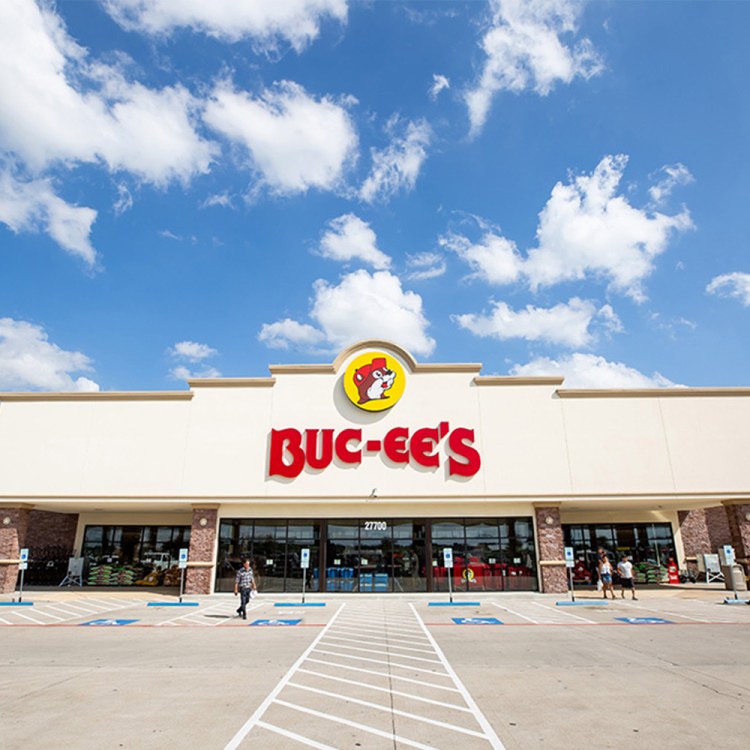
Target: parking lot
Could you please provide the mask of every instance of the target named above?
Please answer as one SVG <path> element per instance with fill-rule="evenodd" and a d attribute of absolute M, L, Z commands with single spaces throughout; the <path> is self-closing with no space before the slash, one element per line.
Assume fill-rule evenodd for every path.
<path fill-rule="evenodd" d="M 448 607 L 446 596 L 311 595 L 303 608 L 294 597 L 261 596 L 250 604 L 247 622 L 236 617 L 237 600 L 228 595 L 188 598 L 181 607 L 175 598 L 142 591 L 108 592 L 71 591 L 31 592 L 21 606 L 6 597 L 0 609 L 0 710 L 4 748 L 48 748 L 56 744 L 78 748 L 433 748 L 703 748 L 716 745 L 747 750 L 750 707 L 750 605 L 725 605 L 723 590 L 696 588 L 639 592 L 639 600 L 603 601 L 588 593 L 576 606 L 559 606 L 565 597 L 535 594 L 460 596 Z"/>

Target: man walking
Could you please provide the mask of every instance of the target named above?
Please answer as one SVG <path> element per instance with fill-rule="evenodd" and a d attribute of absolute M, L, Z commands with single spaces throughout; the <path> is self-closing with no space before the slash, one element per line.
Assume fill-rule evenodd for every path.
<path fill-rule="evenodd" d="M 625 599 L 625 593 L 626 589 L 631 591 L 631 596 L 633 600 L 637 599 L 635 593 L 633 569 L 633 566 L 627 555 L 623 555 L 621 560 L 618 564 L 617 568 L 620 579 L 621 591 L 621 597 Z"/>
<path fill-rule="evenodd" d="M 235 580 L 234 593 L 235 597 L 239 592 L 240 598 L 240 605 L 236 612 L 242 619 L 246 619 L 246 606 L 253 592 L 257 590 L 253 570 L 251 569 L 249 559 L 245 558 L 242 562 L 242 566 L 237 572 Z"/>

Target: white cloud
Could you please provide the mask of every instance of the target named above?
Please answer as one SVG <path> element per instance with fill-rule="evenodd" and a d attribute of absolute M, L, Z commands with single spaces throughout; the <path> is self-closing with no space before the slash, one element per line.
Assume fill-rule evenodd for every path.
<path fill-rule="evenodd" d="M 575 279 L 583 279 L 589 272 L 608 278 L 613 289 L 627 294 L 637 301 L 646 299 L 641 284 L 653 271 L 654 259 L 664 251 L 672 234 L 694 228 L 687 208 L 673 216 L 634 208 L 617 190 L 627 163 L 626 155 L 604 157 L 591 175 L 580 175 L 567 184 L 557 183 L 546 206 L 541 213 L 537 234 L 538 246 L 530 251 L 526 266 L 526 272 L 533 288 Z"/>
<path fill-rule="evenodd" d="M 133 205 L 133 199 L 129 190 L 125 184 L 121 183 L 117 185 L 118 197 L 113 206 L 114 213 L 118 216 L 131 209 Z"/>
<path fill-rule="evenodd" d="M 593 342 L 595 337 L 591 329 L 592 323 L 599 322 L 603 328 L 609 331 L 621 329 L 621 323 L 610 306 L 606 305 L 598 310 L 592 301 L 573 298 L 566 303 L 560 303 L 550 308 L 543 308 L 527 305 L 523 310 L 515 311 L 505 302 L 494 302 L 492 312 L 488 315 L 465 314 L 453 316 L 458 325 L 480 337 L 490 337 L 502 340 L 517 338 L 566 346 L 572 348 L 587 346 Z"/>
<path fill-rule="evenodd" d="M 735 272 L 717 276 L 707 285 L 706 290 L 709 293 L 739 299 L 743 306 L 750 306 L 750 273 Z"/>
<path fill-rule="evenodd" d="M 347 17 L 347 0 L 286 0 L 282 2 L 265 0 L 178 0 L 104 0 L 105 8 L 124 29 L 143 31 L 152 35 L 167 34 L 176 28 L 186 27 L 232 43 L 245 38 L 252 39 L 257 49 L 268 52 L 276 49 L 280 40 L 284 40 L 299 52 L 319 35 L 321 22 L 328 17 L 343 23 Z"/>
<path fill-rule="evenodd" d="M 671 194 L 675 187 L 689 184 L 695 180 L 685 165 L 678 163 L 673 165 L 666 165 L 662 167 L 660 171 L 661 179 L 649 189 L 649 195 L 656 206 L 662 205 Z"/>
<path fill-rule="evenodd" d="M 433 74 L 433 83 L 429 92 L 431 98 L 435 100 L 442 90 L 450 88 L 450 81 L 446 76 L 438 74 Z"/>
<path fill-rule="evenodd" d="M 517 364 L 510 369 L 510 374 L 517 376 L 564 376 L 563 388 L 660 388 L 680 387 L 656 371 L 650 377 L 622 363 L 611 362 L 600 356 L 590 354 L 574 353 L 555 360 L 542 357 L 523 365 Z"/>
<path fill-rule="evenodd" d="M 40 7 L 31 0 L 0 2 L 0 145 L 23 161 L 30 170 L 39 172 L 53 165 L 69 167 L 77 163 L 102 163 L 111 171 L 125 170 L 148 182 L 163 186 L 175 179 L 185 183 L 195 175 L 208 171 L 216 147 L 197 135 L 192 123 L 197 101 L 180 85 L 156 90 L 126 80 L 118 68 L 89 61 L 87 52 L 69 37 L 60 18 L 46 6 Z"/>
<path fill-rule="evenodd" d="M 259 339 L 278 348 L 301 345 L 305 347 L 325 345 L 327 349 L 335 351 L 363 339 L 378 338 L 392 340 L 417 355 L 428 355 L 434 350 L 435 342 L 427 333 L 428 323 L 422 308 L 422 299 L 417 293 L 403 290 L 399 278 L 386 271 L 379 271 L 371 274 L 364 270 L 359 270 L 343 277 L 337 286 L 320 279 L 314 285 L 314 299 L 309 317 L 317 324 L 317 328 L 288 319 L 263 326 Z"/>
<path fill-rule="evenodd" d="M 207 208 L 216 206 L 220 206 L 226 208 L 231 208 L 233 204 L 231 199 L 226 192 L 219 194 L 214 194 L 207 197 L 200 206 L 202 208 Z"/>
<path fill-rule="evenodd" d="M 287 318 L 270 324 L 264 324 L 258 336 L 259 340 L 271 348 L 281 349 L 300 348 L 307 350 L 314 349 L 325 342 L 325 334 L 311 325 L 301 323 Z"/>
<path fill-rule="evenodd" d="M 358 143 L 356 130 L 346 108 L 329 97 L 313 98 L 297 83 L 282 81 L 256 99 L 248 93 L 235 91 L 227 81 L 216 87 L 204 113 L 205 123 L 232 141 L 246 148 L 262 181 L 271 191 L 283 194 L 304 192 L 311 188 L 333 190 L 341 183 L 345 170 L 356 159 Z"/>
<path fill-rule="evenodd" d="M 88 378 L 81 376 L 74 379 L 75 373 L 92 371 L 91 360 L 82 353 L 67 351 L 48 341 L 48 337 L 43 328 L 25 321 L 8 318 L 0 318 L 0 390 L 84 391 L 99 391 L 99 385 Z"/>
<path fill-rule="evenodd" d="M 693 229 L 693 224 L 687 208 L 672 216 L 660 212 L 636 208 L 617 192 L 627 161 L 626 155 L 605 156 L 590 175 L 572 176 L 567 184 L 559 182 L 554 186 L 549 200 L 539 215 L 537 246 L 529 250 L 526 259 L 518 253 L 515 243 L 490 231 L 476 244 L 464 236 L 453 233 L 441 238 L 441 245 L 453 251 L 474 270 L 473 275 L 494 284 L 506 284 L 524 277 L 534 291 L 541 287 L 594 276 L 607 280 L 611 289 L 629 296 L 638 302 L 645 301 L 643 282 L 653 271 L 655 258 L 665 250 L 673 234 Z"/>
<path fill-rule="evenodd" d="M 558 82 L 569 83 L 577 76 L 587 79 L 601 72 L 603 67 L 599 56 L 588 38 L 581 39 L 572 46 L 566 44 L 562 38 L 575 36 L 582 4 L 573 0 L 492 0 L 492 19 L 490 28 L 482 38 L 482 48 L 486 58 L 481 75 L 475 87 L 468 91 L 465 97 L 469 112 L 472 133 L 476 134 L 486 122 L 493 97 L 499 91 L 519 92 L 529 88 L 541 95 L 547 95 Z"/>
<path fill-rule="evenodd" d="M 320 251 L 322 256 L 330 259 L 345 262 L 358 259 L 378 270 L 383 270 L 389 268 L 391 264 L 391 259 L 377 247 L 377 239 L 374 231 L 370 228 L 369 224 L 353 214 L 346 214 L 332 220 L 329 224 L 329 230 L 325 232 L 320 243 Z"/>
<path fill-rule="evenodd" d="M 0 220 L 15 232 L 45 232 L 60 246 L 69 253 L 82 259 L 89 267 L 93 267 L 96 261 L 96 252 L 90 241 L 91 227 L 98 213 L 90 208 L 70 205 L 55 194 L 50 181 L 46 179 L 25 181 L 19 180 L 8 170 L 0 172 Z"/>
<path fill-rule="evenodd" d="M 205 344 L 186 340 L 175 344 L 169 350 L 170 354 L 175 357 L 187 359 L 192 362 L 197 362 L 210 357 L 214 356 L 219 352 Z"/>
<path fill-rule="evenodd" d="M 478 243 L 472 243 L 467 237 L 455 233 L 451 233 L 439 239 L 439 244 L 443 247 L 454 252 L 473 269 L 472 277 L 483 279 L 486 283 L 501 285 L 512 283 L 520 277 L 524 266 L 524 260 L 518 252 L 515 243 L 504 237 L 487 232 Z"/>
<path fill-rule="evenodd" d="M 428 252 L 407 255 L 406 262 L 408 268 L 411 269 L 407 277 L 409 280 L 420 281 L 439 277 L 445 274 L 447 269 L 447 265 L 444 257 L 438 253 Z"/>
<path fill-rule="evenodd" d="M 431 142 L 432 132 L 425 120 L 415 122 L 408 122 L 404 137 L 394 137 L 389 145 L 383 150 L 371 149 L 372 165 L 371 171 L 360 189 L 360 198 L 369 203 L 379 200 L 387 200 L 402 189 L 413 190 L 423 163 L 427 157 L 427 148 Z M 389 129 L 395 128 L 397 120 L 389 122 Z"/>

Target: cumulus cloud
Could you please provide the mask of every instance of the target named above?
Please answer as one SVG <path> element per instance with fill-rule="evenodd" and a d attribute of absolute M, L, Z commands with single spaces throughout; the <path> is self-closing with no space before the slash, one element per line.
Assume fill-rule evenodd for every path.
<path fill-rule="evenodd" d="M 69 165 L 76 162 L 101 163 L 112 171 L 125 170 L 152 184 L 164 185 L 173 180 L 187 181 L 194 175 L 207 172 L 216 147 L 197 134 L 192 123 L 197 101 L 181 86 L 150 89 L 137 82 L 128 81 L 116 67 L 89 61 L 87 52 L 69 37 L 60 18 L 45 6 L 40 7 L 31 0 L 0 3 L 0 110 L 0 144 L 19 158 L 32 170 L 40 171 L 54 164 Z"/>
<path fill-rule="evenodd" d="M 394 137 L 389 145 L 383 150 L 371 149 L 372 167 L 369 175 L 361 186 L 360 197 L 369 203 L 379 200 L 386 201 L 401 190 L 413 190 L 422 166 L 427 156 L 427 148 L 431 142 L 432 132 L 425 120 L 415 122 L 409 122 L 404 135 Z M 389 129 L 394 130 L 398 123 L 397 119 L 389 122 Z"/>
<path fill-rule="evenodd" d="M 215 356 L 218 352 L 206 344 L 186 340 L 175 344 L 169 350 L 172 356 L 186 359 L 192 362 L 197 362 L 210 357 Z"/>
<path fill-rule="evenodd" d="M 450 81 L 446 76 L 438 74 L 433 74 L 433 83 L 429 91 L 430 96 L 434 101 L 442 90 L 450 88 Z"/>
<path fill-rule="evenodd" d="M 75 377 L 76 373 L 92 371 L 91 360 L 80 352 L 66 351 L 49 341 L 48 336 L 42 327 L 26 321 L 9 318 L 0 318 L 0 390 L 67 391 L 99 391 L 98 383 L 84 376 Z"/>
<path fill-rule="evenodd" d="M 19 179 L 8 170 L 0 172 L 0 220 L 15 232 L 44 232 L 69 253 L 80 258 L 90 267 L 94 266 L 96 259 L 96 252 L 90 241 L 91 227 L 98 213 L 90 208 L 71 205 L 56 195 L 49 179 L 25 180 Z"/>
<path fill-rule="evenodd" d="M 310 315 L 317 327 L 288 319 L 264 325 L 259 335 L 260 340 L 278 348 L 287 348 L 295 346 L 324 348 L 335 351 L 363 339 L 382 338 L 393 340 L 417 355 L 430 355 L 436 343 L 427 333 L 428 323 L 423 311 L 422 300 L 418 294 L 403 289 L 399 278 L 386 271 L 378 271 L 372 274 L 364 270 L 359 270 L 343 277 L 337 285 L 319 279 L 314 285 L 314 295 Z"/>
<path fill-rule="evenodd" d="M 377 247 L 377 238 L 369 224 L 353 214 L 346 214 L 332 220 L 329 224 L 329 228 L 324 234 L 320 243 L 320 252 L 323 257 L 338 261 L 347 262 L 358 259 L 378 270 L 389 269 L 392 259 Z"/>
<path fill-rule="evenodd" d="M 654 204 L 658 206 L 662 205 L 671 194 L 675 187 L 689 184 L 695 180 L 685 165 L 678 163 L 673 165 L 664 165 L 659 172 L 659 180 L 649 190 L 649 194 Z"/>
<path fill-rule="evenodd" d="M 294 82 L 282 81 L 255 98 L 246 92 L 236 91 L 228 81 L 216 87 L 204 113 L 204 119 L 209 126 L 233 142 L 245 148 L 262 183 L 273 192 L 287 194 L 304 192 L 311 188 L 333 191 L 341 182 L 346 168 L 356 159 L 358 143 L 356 130 L 345 106 L 329 97 L 315 98 Z"/>
<path fill-rule="evenodd" d="M 750 306 L 750 273 L 735 272 L 717 276 L 713 278 L 706 288 L 707 293 L 738 299 L 745 306 Z"/>
<path fill-rule="evenodd" d="M 489 30 L 484 35 L 481 46 L 486 57 L 479 80 L 465 95 L 469 113 L 472 134 L 478 133 L 486 122 L 494 95 L 501 91 L 519 92 L 530 89 L 541 95 L 547 95 L 558 82 L 568 84 L 577 76 L 588 79 L 603 71 L 601 59 L 588 38 L 575 40 L 579 16 L 584 5 L 574 0 L 491 0 L 492 18 Z M 570 45 L 565 42 L 570 37 Z"/>
<path fill-rule="evenodd" d="M 264 324 L 258 336 L 259 340 L 271 348 L 280 349 L 300 348 L 306 350 L 312 350 L 325 343 L 326 337 L 323 332 L 308 324 L 298 322 L 288 318 L 269 324 Z"/>
<path fill-rule="evenodd" d="M 621 330 L 621 323 L 609 304 L 598 310 L 592 301 L 573 298 L 566 303 L 560 303 L 550 308 L 544 308 L 528 305 L 522 310 L 513 310 L 507 303 L 500 301 L 494 302 L 492 312 L 487 315 L 467 314 L 452 316 L 458 325 L 478 336 L 496 338 L 502 340 L 520 338 L 530 341 L 537 341 L 566 346 L 572 348 L 587 346 L 593 342 L 594 334 L 591 329 L 592 323 L 597 322 L 599 326 L 608 331 Z"/>
<path fill-rule="evenodd" d="M 455 252 L 473 271 L 470 277 L 479 278 L 492 285 L 502 285 L 514 282 L 521 276 L 525 262 L 518 251 L 515 243 L 504 237 L 488 232 L 476 243 L 465 236 L 455 233 L 449 233 L 439 239 L 439 244 L 446 249 Z"/>
<path fill-rule="evenodd" d="M 125 29 L 142 31 L 152 35 L 168 34 L 176 28 L 187 28 L 232 43 L 249 37 L 258 51 L 271 51 L 277 48 L 280 41 L 284 41 L 300 52 L 319 35 L 321 22 L 329 18 L 344 23 L 347 17 L 347 0 L 285 0 L 281 2 L 270 2 L 266 0 L 209 0 L 104 0 L 105 7 L 112 17 Z"/>
<path fill-rule="evenodd" d="M 432 252 L 424 252 L 420 253 L 412 254 L 407 255 L 406 262 L 408 268 L 410 269 L 407 275 L 407 279 L 416 281 L 427 280 L 439 277 L 445 274 L 447 267 L 445 259 L 441 254 Z"/>
<path fill-rule="evenodd" d="M 194 364 L 218 355 L 218 351 L 206 344 L 185 340 L 175 344 L 166 351 L 174 358 Z M 169 373 L 172 378 L 180 380 L 187 380 L 193 378 L 216 378 L 221 377 L 220 371 L 212 366 L 206 365 L 200 370 L 192 370 L 184 364 L 180 364 L 171 368 Z"/>
<path fill-rule="evenodd" d="M 441 246 L 453 251 L 474 270 L 472 275 L 493 284 L 507 284 L 524 278 L 532 289 L 593 276 L 607 281 L 610 289 L 627 295 L 639 303 L 646 299 L 642 285 L 653 270 L 656 257 L 664 251 L 673 235 L 694 228 L 689 212 L 685 207 L 678 214 L 670 215 L 646 208 L 635 208 L 618 190 L 627 161 L 625 155 L 605 156 L 591 174 L 572 176 L 567 183 L 558 182 L 553 189 L 549 200 L 539 215 L 536 245 L 523 257 L 512 240 L 488 230 L 478 243 L 453 232 L 440 239 Z"/>
<path fill-rule="evenodd" d="M 556 360 L 542 357 L 523 365 L 515 364 L 510 370 L 510 375 L 523 376 L 564 376 L 564 388 L 658 388 L 677 387 L 679 386 L 658 372 L 649 376 L 622 363 L 611 362 L 600 356 L 582 353 L 574 353 Z"/>

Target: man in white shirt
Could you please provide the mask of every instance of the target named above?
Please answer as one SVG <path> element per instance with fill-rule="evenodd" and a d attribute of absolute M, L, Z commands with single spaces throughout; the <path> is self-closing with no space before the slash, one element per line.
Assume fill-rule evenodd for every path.
<path fill-rule="evenodd" d="M 619 575 L 621 588 L 621 594 L 622 598 L 625 598 L 625 590 L 627 589 L 631 591 L 631 595 L 633 600 L 637 599 L 635 592 L 633 570 L 633 566 L 627 555 L 623 555 L 620 562 L 618 563 L 617 570 Z"/>

